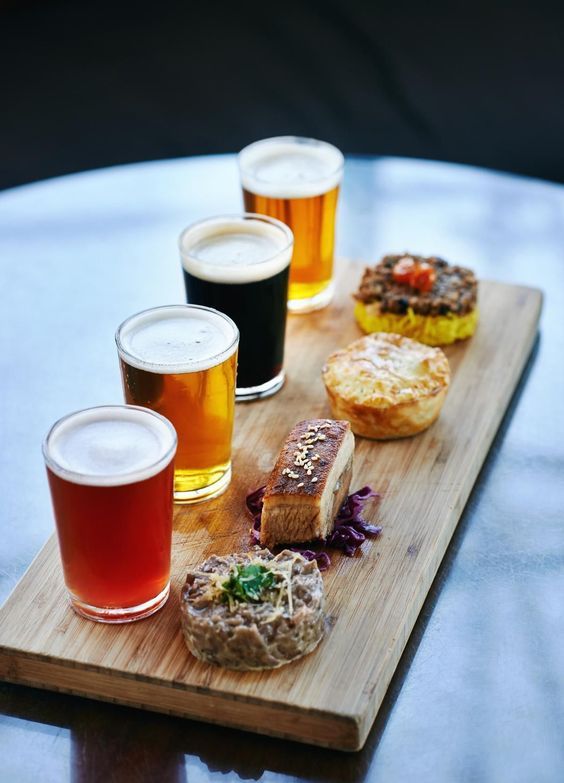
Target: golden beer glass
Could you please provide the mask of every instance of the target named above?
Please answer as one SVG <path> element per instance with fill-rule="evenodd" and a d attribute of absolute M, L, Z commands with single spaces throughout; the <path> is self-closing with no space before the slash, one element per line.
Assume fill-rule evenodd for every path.
<path fill-rule="evenodd" d="M 256 142 L 244 148 L 238 157 L 243 196 L 246 211 L 267 215 L 278 219 L 290 227 L 294 235 L 294 247 L 290 271 L 288 306 L 291 312 L 304 313 L 326 307 L 333 295 L 333 270 L 336 212 L 340 184 L 342 179 L 344 160 L 342 153 L 333 145 L 313 139 L 287 136 L 272 138 Z"/>
<path fill-rule="evenodd" d="M 174 497 L 176 502 L 193 503 L 215 497 L 225 491 L 231 479 L 231 446 L 234 412 L 237 357 L 239 333 L 235 324 L 228 316 L 211 308 L 194 305 L 171 305 L 149 309 L 132 316 L 122 323 L 115 334 L 120 362 L 123 388 L 126 402 L 150 408 L 168 418 L 175 427 L 178 437 L 174 479 Z"/>

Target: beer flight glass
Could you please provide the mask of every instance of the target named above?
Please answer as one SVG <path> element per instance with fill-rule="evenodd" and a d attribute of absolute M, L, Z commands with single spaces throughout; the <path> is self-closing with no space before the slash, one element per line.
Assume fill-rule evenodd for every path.
<path fill-rule="evenodd" d="M 237 401 L 257 399 L 274 394 L 284 383 L 283 358 L 287 308 L 289 266 L 292 257 L 293 237 L 289 228 L 278 220 L 265 216 L 245 213 L 240 215 L 212 217 L 189 226 L 180 236 L 179 245 L 188 302 L 209 306 L 227 314 L 236 323 L 240 333 L 236 395 Z"/>
<path fill-rule="evenodd" d="M 65 582 L 75 612 L 90 619 L 108 623 L 127 622 L 143 618 L 157 611 L 166 601 L 169 593 L 172 526 L 173 460 L 178 442 L 174 427 L 162 416 L 142 408 L 122 405 L 94 407 L 69 414 L 55 423 L 44 440 L 43 449 L 55 518 Z"/>
<path fill-rule="evenodd" d="M 239 332 L 234 322 L 226 315 L 211 308 L 193 305 L 170 305 L 153 308 L 133 315 L 119 326 L 116 336 L 124 394 L 127 403 L 146 407 L 161 414 L 171 421 L 177 431 L 178 441 L 174 477 L 174 497 L 177 502 L 192 503 L 215 497 L 226 489 L 231 479 L 231 443 L 233 426 L 237 359 Z"/>
<path fill-rule="evenodd" d="M 294 235 L 294 248 L 290 271 L 288 309 L 298 313 L 309 312 L 327 306 L 333 295 L 333 267 L 336 209 L 344 162 L 343 154 L 331 144 L 313 139 L 289 136 L 261 140 L 246 147 L 239 153 L 238 159 L 245 209 L 249 212 L 261 213 L 278 219 L 289 226 Z"/>

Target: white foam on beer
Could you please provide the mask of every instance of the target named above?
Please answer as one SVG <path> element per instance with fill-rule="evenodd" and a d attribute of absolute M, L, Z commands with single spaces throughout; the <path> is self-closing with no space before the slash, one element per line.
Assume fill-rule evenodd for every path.
<path fill-rule="evenodd" d="M 120 355 L 125 362 L 140 369 L 162 374 L 174 374 L 201 371 L 220 364 L 235 352 L 237 346 L 238 330 L 232 320 L 215 310 L 185 305 L 171 305 L 146 311 L 128 319 L 119 330 L 118 347 Z"/>
<path fill-rule="evenodd" d="M 170 422 L 146 410 L 130 406 L 104 406 L 71 414 L 55 424 L 45 441 L 44 452 L 47 464 L 56 474 L 75 483 L 100 486 L 117 486 L 142 481 L 160 472 L 170 461 L 176 449 L 176 434 Z"/>
<path fill-rule="evenodd" d="M 180 248 L 183 266 L 186 271 L 198 278 L 209 281 L 232 284 L 255 282 L 273 277 L 289 265 L 292 254 L 292 232 L 286 227 L 258 219 L 247 218 L 243 219 L 225 217 L 206 220 L 187 229 L 180 237 Z"/>
<path fill-rule="evenodd" d="M 239 153 L 239 165 L 242 185 L 244 189 L 258 195 L 267 197 L 288 199 L 313 197 L 327 192 L 338 186 L 342 178 L 344 159 L 342 153 L 335 147 L 327 143 L 314 140 L 297 140 L 290 137 L 280 137 L 257 142 L 248 146 Z"/>

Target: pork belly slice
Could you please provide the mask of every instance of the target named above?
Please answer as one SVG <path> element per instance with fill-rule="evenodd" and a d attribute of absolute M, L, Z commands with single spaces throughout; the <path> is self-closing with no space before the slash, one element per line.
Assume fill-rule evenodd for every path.
<path fill-rule="evenodd" d="M 289 433 L 266 486 L 261 520 L 260 543 L 268 548 L 278 544 L 290 544 L 326 538 L 333 530 L 334 520 L 349 491 L 353 466 L 354 438 L 348 421 L 339 421 L 328 419 L 314 419 L 299 422 Z"/>

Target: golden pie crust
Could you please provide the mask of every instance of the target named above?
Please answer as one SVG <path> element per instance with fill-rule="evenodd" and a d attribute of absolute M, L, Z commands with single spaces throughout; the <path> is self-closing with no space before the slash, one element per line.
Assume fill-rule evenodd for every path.
<path fill-rule="evenodd" d="M 322 373 L 334 418 L 348 420 L 354 433 L 368 438 L 387 439 L 406 437 L 419 433 L 431 425 L 438 417 L 446 396 L 450 380 L 450 370 L 448 360 L 442 350 L 394 333 L 376 332 L 355 341 L 346 348 L 336 351 L 328 357 Z"/>

